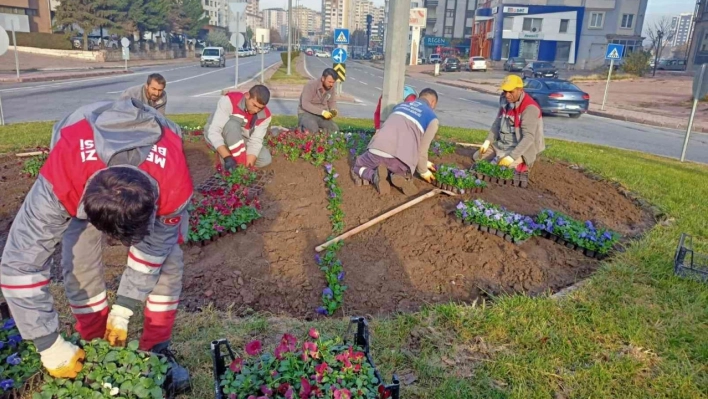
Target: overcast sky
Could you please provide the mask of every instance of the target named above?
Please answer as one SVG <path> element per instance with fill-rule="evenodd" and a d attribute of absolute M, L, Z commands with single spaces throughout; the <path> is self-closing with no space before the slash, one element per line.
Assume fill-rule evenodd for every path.
<path fill-rule="evenodd" d="M 693 12 L 695 5 L 695 0 L 649 0 L 647 14 L 653 17 L 656 15 L 670 15 L 688 12 Z M 287 9 L 288 0 L 261 0 L 260 5 L 262 9 L 266 8 L 279 7 Z M 300 0 L 300 4 L 313 9 L 320 11 L 322 2 L 321 0 Z M 384 0 L 373 0 L 374 5 L 384 5 Z M 296 5 L 296 0 L 293 0 L 293 4 Z"/>

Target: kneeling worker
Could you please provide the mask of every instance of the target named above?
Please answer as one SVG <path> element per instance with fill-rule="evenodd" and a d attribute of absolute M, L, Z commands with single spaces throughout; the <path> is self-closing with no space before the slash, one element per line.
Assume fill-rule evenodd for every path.
<path fill-rule="evenodd" d="M 125 90 L 120 96 L 119 99 L 134 98 L 155 109 L 164 116 L 166 114 L 167 94 L 165 90 L 166 85 L 166 81 L 164 77 L 156 72 L 148 76 L 147 81 L 145 85 L 134 86 Z"/>
<path fill-rule="evenodd" d="M 337 74 L 335 70 L 330 67 L 324 70 L 320 79 L 314 79 L 305 84 L 301 93 L 298 111 L 298 129 L 312 133 L 316 133 L 321 130 L 327 133 L 333 133 L 339 130 L 337 125 L 331 120 L 338 115 L 334 85 L 337 78 Z"/>
<path fill-rule="evenodd" d="M 486 140 L 478 151 L 473 154 L 473 160 L 491 160 L 498 157 L 498 165 L 516 169 L 519 172 L 526 172 L 533 164 L 538 156 L 545 148 L 542 113 L 539 105 L 524 91 L 523 81 L 519 76 L 509 75 L 504 80 L 501 86 L 503 94 L 498 115 L 490 130 Z"/>
<path fill-rule="evenodd" d="M 272 162 L 271 154 L 264 145 L 264 141 L 271 119 L 271 113 L 267 107 L 270 97 L 269 89 L 262 85 L 255 85 L 247 93 L 235 92 L 229 92 L 219 100 L 216 111 L 211 115 L 205 127 L 205 138 L 208 144 L 217 152 L 223 163 L 224 168 L 228 171 L 232 170 L 238 165 L 253 166 L 260 168 L 267 166 Z"/>
<path fill-rule="evenodd" d="M 361 185 L 367 182 L 373 183 L 380 194 L 387 194 L 390 190 L 388 179 L 390 173 L 391 183 L 403 191 L 407 195 L 417 194 L 417 189 L 409 175 L 417 171 L 421 178 L 430 183 L 434 180 L 432 163 L 428 162 L 428 150 L 438 130 L 439 122 L 434 111 L 438 101 L 438 95 L 433 89 L 427 88 L 420 92 L 418 100 L 411 102 L 404 102 L 395 107 L 381 128 L 373 137 L 368 146 L 368 150 L 357 158 L 350 174 L 356 185 Z"/>

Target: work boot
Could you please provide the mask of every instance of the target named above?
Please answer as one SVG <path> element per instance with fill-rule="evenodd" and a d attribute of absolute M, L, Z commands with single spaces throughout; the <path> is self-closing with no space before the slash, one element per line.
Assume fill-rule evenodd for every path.
<path fill-rule="evenodd" d="M 410 196 L 416 194 L 418 190 L 414 183 L 412 179 L 408 178 L 405 176 L 397 174 L 391 174 L 391 181 L 392 185 L 400 189 L 405 195 Z"/>
<path fill-rule="evenodd" d="M 389 194 L 390 190 L 390 185 L 388 181 L 388 170 L 385 166 L 380 166 L 376 168 L 376 172 L 373 177 L 373 184 L 376 188 L 380 195 L 384 195 Z"/>
<path fill-rule="evenodd" d="M 370 184 L 368 180 L 362 178 L 358 175 L 352 170 L 350 170 L 350 175 L 352 179 L 356 186 L 366 186 Z"/>
<path fill-rule="evenodd" d="M 167 359 L 169 366 L 170 366 L 166 376 L 166 379 L 169 385 L 164 387 L 167 392 L 175 395 L 187 392 L 191 390 L 190 376 L 188 370 L 178 363 L 174 353 L 169 347 L 169 341 L 155 345 L 150 352 L 163 356 Z"/>

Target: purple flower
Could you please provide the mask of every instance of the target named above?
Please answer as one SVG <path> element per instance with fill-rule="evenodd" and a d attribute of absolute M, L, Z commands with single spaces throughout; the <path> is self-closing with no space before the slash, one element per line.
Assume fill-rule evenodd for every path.
<path fill-rule="evenodd" d="M 334 198 L 333 199 L 337 197 L 337 194 L 333 191 L 331 191 L 330 194 L 330 198 Z"/>
<path fill-rule="evenodd" d="M 333 140 L 329 139 L 331 140 L 328 140 L 328 145 L 332 146 L 334 144 Z"/>
<path fill-rule="evenodd" d="M 351 149 L 350 150 L 350 154 L 354 155 L 356 154 L 356 150 L 353 148 Z"/>
<path fill-rule="evenodd" d="M 321 306 L 316 309 L 316 313 L 323 315 L 328 315 L 328 310 Z"/>
<path fill-rule="evenodd" d="M 463 219 L 466 219 L 468 216 L 469 215 L 466 210 L 464 210 L 461 215 Z"/>
<path fill-rule="evenodd" d="M 606 239 L 607 240 L 611 240 L 613 237 L 612 233 L 611 233 L 608 231 L 606 231 L 603 235 L 602 237 Z"/>
<path fill-rule="evenodd" d="M 490 209 L 487 209 L 484 213 L 485 216 L 487 217 L 491 217 L 494 212 Z"/>
<path fill-rule="evenodd" d="M 337 174 L 336 172 L 333 176 L 334 179 L 338 178 L 339 176 L 338 172 Z"/>
<path fill-rule="evenodd" d="M 13 335 L 8 338 L 8 342 L 10 346 L 15 347 L 22 341 L 22 339 L 21 335 L 17 334 L 15 335 Z"/>
<path fill-rule="evenodd" d="M 475 200 L 474 203 L 477 207 L 482 207 L 482 202 L 479 200 Z"/>
<path fill-rule="evenodd" d="M 462 210 L 467 208 L 467 207 L 463 202 L 459 202 L 456 208 L 459 210 Z"/>
<path fill-rule="evenodd" d="M 496 220 L 500 220 L 502 218 L 502 214 L 501 213 L 497 213 L 494 215 L 494 219 Z"/>
<path fill-rule="evenodd" d="M 343 271 L 341 271 L 337 276 L 337 280 L 339 281 L 343 280 L 345 276 L 345 272 Z"/>
<path fill-rule="evenodd" d="M 333 169 L 333 168 L 332 164 L 329 164 L 329 163 L 325 165 L 325 168 L 328 174 L 331 174 Z"/>
<path fill-rule="evenodd" d="M 591 230 L 595 230 L 595 228 L 593 224 L 590 220 L 586 221 L 585 224 L 586 228 L 590 229 Z"/>
<path fill-rule="evenodd" d="M 7 357 L 6 362 L 11 365 L 18 365 L 21 363 L 21 359 L 17 353 L 14 353 Z"/>
<path fill-rule="evenodd" d="M 0 381 L 0 387 L 3 391 L 7 391 L 14 387 L 14 381 L 11 379 L 8 379 Z"/>
<path fill-rule="evenodd" d="M 5 330 L 9 330 L 15 327 L 16 325 L 15 320 L 11 318 L 7 320 L 6 320 L 2 328 Z"/>
<path fill-rule="evenodd" d="M 327 287 L 328 288 L 323 289 L 323 296 L 324 296 L 329 299 L 333 297 L 333 292 L 331 288 Z"/>
<path fill-rule="evenodd" d="M 481 180 L 477 179 L 475 181 L 475 185 L 476 185 L 478 186 L 482 184 Z"/>
<path fill-rule="evenodd" d="M 0 349 L 3 349 L 5 345 L 5 342 L 4 341 L 0 341 Z"/>
<path fill-rule="evenodd" d="M 554 216 L 554 212 L 551 210 L 546 210 L 545 212 L 549 217 L 553 217 Z"/>
<path fill-rule="evenodd" d="M 562 226 L 565 225 L 565 221 L 562 217 L 558 217 L 557 221 L 556 219 L 556 223 L 558 226 Z"/>
<path fill-rule="evenodd" d="M 321 258 L 319 254 L 315 254 L 315 260 L 317 264 L 321 264 Z"/>

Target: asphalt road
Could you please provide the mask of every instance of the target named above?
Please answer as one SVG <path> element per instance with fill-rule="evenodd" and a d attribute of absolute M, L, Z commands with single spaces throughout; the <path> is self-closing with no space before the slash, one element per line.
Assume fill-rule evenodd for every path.
<path fill-rule="evenodd" d="M 209 113 L 214 110 L 222 89 L 234 86 L 234 60 L 230 59 L 226 68 L 201 68 L 198 63 L 135 68 L 133 74 L 55 82 L 0 85 L 0 93 L 7 123 L 60 119 L 80 106 L 104 99 L 115 99 L 124 89 L 144 82 L 148 74 L 155 72 L 163 73 L 168 82 L 168 113 Z M 683 131 L 659 128 L 587 115 L 577 120 L 561 116 L 544 118 L 545 134 L 550 137 L 603 145 L 645 152 L 675 158 L 679 157 L 684 135 Z M 498 97 L 452 87 L 429 81 L 407 77 L 405 83 L 413 86 L 419 91 L 426 87 L 433 87 L 441 95 L 437 112 L 443 125 L 487 130 L 497 113 Z M 384 72 L 367 64 L 348 60 L 347 65 L 347 78 L 343 90 L 358 99 L 356 104 L 339 104 L 340 114 L 348 117 L 371 118 L 381 92 Z M 689 160 L 708 163 L 708 135 L 697 133 L 692 135 L 687 156 Z M 260 56 L 240 58 L 239 79 L 241 83 L 258 76 L 261 63 Z M 269 107 L 274 114 L 296 115 L 298 99 L 272 99 Z M 332 66 L 331 59 L 307 57 L 306 67 L 313 76 L 319 76 L 324 68 Z M 265 56 L 266 67 L 279 61 L 279 53 L 270 53 Z"/>

